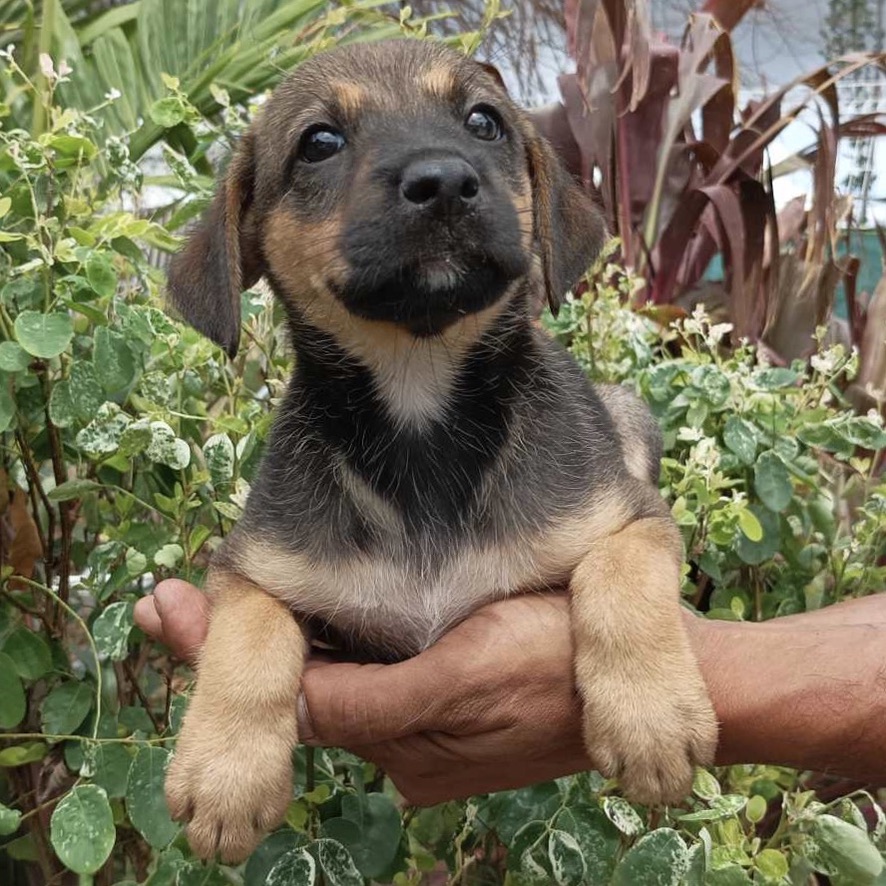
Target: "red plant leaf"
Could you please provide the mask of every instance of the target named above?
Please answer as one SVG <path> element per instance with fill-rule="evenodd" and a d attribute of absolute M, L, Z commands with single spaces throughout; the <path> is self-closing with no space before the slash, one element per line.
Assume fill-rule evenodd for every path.
<path fill-rule="evenodd" d="M 759 0 L 705 0 L 700 11 L 713 15 L 720 27 L 727 31 L 731 31 L 751 9 L 761 4 Z"/>

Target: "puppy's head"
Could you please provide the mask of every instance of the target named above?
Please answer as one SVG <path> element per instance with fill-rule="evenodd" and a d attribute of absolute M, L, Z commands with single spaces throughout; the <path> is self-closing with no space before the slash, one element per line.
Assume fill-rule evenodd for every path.
<path fill-rule="evenodd" d="M 459 320 L 501 302 L 538 260 L 548 300 L 554 308 L 580 277 L 599 248 L 604 233 L 600 216 L 526 117 L 510 100 L 494 70 L 429 41 L 400 40 L 344 47 L 304 62 L 276 91 L 241 143 L 212 205 L 171 268 L 169 286 L 173 302 L 187 321 L 233 354 L 239 341 L 239 294 L 264 274 L 290 309 L 316 323 L 341 323 L 341 317 L 395 326 L 415 336 L 437 336 Z"/>

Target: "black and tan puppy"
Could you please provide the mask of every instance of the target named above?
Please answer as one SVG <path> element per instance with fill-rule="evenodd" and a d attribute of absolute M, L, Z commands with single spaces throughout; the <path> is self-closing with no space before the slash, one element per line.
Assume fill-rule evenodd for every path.
<path fill-rule="evenodd" d="M 388 662 L 418 653 L 476 607 L 515 592 L 570 585 L 578 688 L 584 701 L 586 746 L 597 767 L 639 802 L 674 801 L 689 791 L 693 765 L 712 760 L 716 722 L 678 613 L 682 541 L 656 488 L 660 447 L 655 424 L 641 404 L 620 388 L 592 389 L 570 357 L 531 323 L 531 305 L 543 291 L 554 306 L 581 276 L 599 248 L 604 231 L 598 214 L 488 69 L 432 42 L 405 40 L 343 48 L 307 61 L 279 87 L 245 137 L 214 203 L 171 270 L 173 302 L 189 322 L 233 353 L 238 346 L 240 292 L 264 275 L 285 307 L 298 361 L 243 518 L 213 562 L 208 582 L 215 604 L 196 686 L 166 783 L 173 815 L 190 820 L 188 836 L 197 854 L 239 860 L 281 819 L 291 796 L 291 753 L 297 740 L 295 705 L 309 634 L 319 626 L 365 656 Z"/>

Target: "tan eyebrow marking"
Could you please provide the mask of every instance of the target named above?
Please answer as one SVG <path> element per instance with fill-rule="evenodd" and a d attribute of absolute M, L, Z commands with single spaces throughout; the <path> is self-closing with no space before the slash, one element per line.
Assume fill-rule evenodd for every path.
<path fill-rule="evenodd" d="M 422 74 L 419 79 L 419 85 L 425 91 L 442 98 L 450 98 L 455 91 L 456 83 L 455 73 L 451 67 L 444 65 L 434 65 Z"/>
<path fill-rule="evenodd" d="M 355 83 L 347 81 L 332 81 L 331 88 L 334 96 L 337 103 L 345 114 L 349 114 L 359 111 L 365 104 L 367 100 L 367 92 L 363 87 Z"/>

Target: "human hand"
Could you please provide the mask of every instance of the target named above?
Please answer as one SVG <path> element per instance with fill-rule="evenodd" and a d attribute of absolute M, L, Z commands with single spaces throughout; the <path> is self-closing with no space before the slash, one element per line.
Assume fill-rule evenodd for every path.
<path fill-rule="evenodd" d="M 563 595 L 525 595 L 483 607 L 441 638 L 434 646 L 410 660 L 392 665 L 341 663 L 313 655 L 306 668 L 299 705 L 299 738 L 306 744 L 343 747 L 381 766 L 408 801 L 425 805 L 474 794 L 513 788 L 591 768 L 581 738 L 580 702 L 574 690 L 568 599 Z M 208 599 L 190 583 L 169 579 L 136 604 L 136 622 L 146 633 L 166 643 L 177 656 L 193 661 L 206 635 L 210 606 Z"/>
<path fill-rule="evenodd" d="M 343 747 L 382 766 L 408 800 L 424 805 L 470 795 L 517 787 L 591 768 L 580 735 L 580 702 L 574 690 L 568 599 L 563 595 L 523 595 L 479 609 L 419 656 L 397 665 L 334 663 L 314 655 L 307 665 L 299 701 L 300 739 L 308 744 Z M 717 764 L 764 762 L 839 774 L 873 784 L 886 784 L 886 696 L 883 692 L 886 627 L 886 593 L 762 623 L 711 621 L 685 613 L 686 624 L 721 725 Z M 206 635 L 210 604 L 200 591 L 183 581 L 168 580 L 136 604 L 136 621 L 147 633 L 166 643 L 180 657 L 193 660 Z"/>

